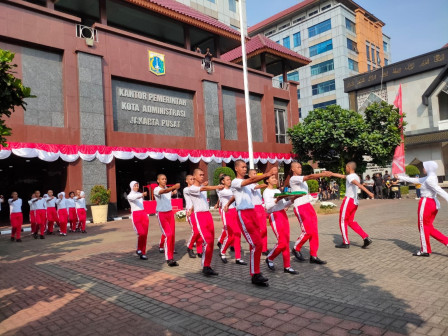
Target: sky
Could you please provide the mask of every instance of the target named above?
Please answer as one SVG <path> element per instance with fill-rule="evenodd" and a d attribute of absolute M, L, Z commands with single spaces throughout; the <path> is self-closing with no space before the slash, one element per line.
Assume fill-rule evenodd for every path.
<path fill-rule="evenodd" d="M 383 28 L 383 32 L 391 38 L 391 52 L 392 58 L 391 62 L 396 62 L 432 51 L 440 48 L 448 43 L 448 0 L 355 0 L 355 2 L 381 20 L 386 24 Z M 248 26 L 253 25 L 279 12 L 292 6 L 301 1 L 299 0 L 246 0 L 247 16 Z"/>

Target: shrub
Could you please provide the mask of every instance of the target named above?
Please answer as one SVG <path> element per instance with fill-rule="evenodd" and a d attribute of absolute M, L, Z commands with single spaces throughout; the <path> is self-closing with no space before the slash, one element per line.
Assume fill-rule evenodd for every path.
<path fill-rule="evenodd" d="M 419 170 L 416 166 L 412 165 L 408 165 L 405 167 L 405 171 L 407 175 L 412 177 L 418 175 L 420 175 L 420 171 Z"/>
<path fill-rule="evenodd" d="M 111 192 L 103 186 L 101 185 L 96 185 L 91 189 L 90 196 L 90 201 L 92 205 L 106 205 L 108 204 L 110 200 L 110 196 Z"/>
<path fill-rule="evenodd" d="M 401 195 L 408 195 L 409 193 L 409 186 L 402 186 L 400 187 Z"/>
<path fill-rule="evenodd" d="M 314 173 L 314 169 L 309 164 L 305 163 L 303 164 L 302 165 L 302 175 L 307 176 L 305 175 L 310 175 Z"/>
<path fill-rule="evenodd" d="M 235 174 L 233 170 L 231 168 L 227 167 L 219 167 L 214 171 L 213 178 L 213 185 L 218 185 L 219 183 L 219 175 L 223 173 L 227 175 L 229 175 L 232 180 L 235 178 Z"/>
<path fill-rule="evenodd" d="M 308 186 L 309 190 L 309 193 L 314 193 L 318 192 L 319 186 L 318 182 L 315 180 L 307 180 L 306 182 Z"/>

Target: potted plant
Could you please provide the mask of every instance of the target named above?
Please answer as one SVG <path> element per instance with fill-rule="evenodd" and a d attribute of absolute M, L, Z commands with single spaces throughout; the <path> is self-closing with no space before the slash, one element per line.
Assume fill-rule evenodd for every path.
<path fill-rule="evenodd" d="M 93 220 L 94 223 L 103 223 L 107 221 L 108 206 L 110 199 L 110 190 L 106 189 L 103 185 L 96 185 L 91 189 L 90 196 L 91 208 Z"/>

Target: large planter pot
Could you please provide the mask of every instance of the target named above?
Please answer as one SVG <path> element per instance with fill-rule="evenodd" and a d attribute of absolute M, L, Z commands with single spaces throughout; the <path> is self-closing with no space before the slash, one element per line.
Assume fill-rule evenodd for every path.
<path fill-rule="evenodd" d="M 93 220 L 94 223 L 102 223 L 107 222 L 108 206 L 109 205 L 92 205 L 91 208 Z"/>

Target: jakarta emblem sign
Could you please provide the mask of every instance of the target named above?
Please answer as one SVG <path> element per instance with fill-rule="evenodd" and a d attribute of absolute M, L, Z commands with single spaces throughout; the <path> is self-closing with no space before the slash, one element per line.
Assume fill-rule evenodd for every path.
<path fill-rule="evenodd" d="M 149 71 L 154 74 L 158 76 L 165 75 L 165 55 L 148 50 L 149 58 Z"/>

